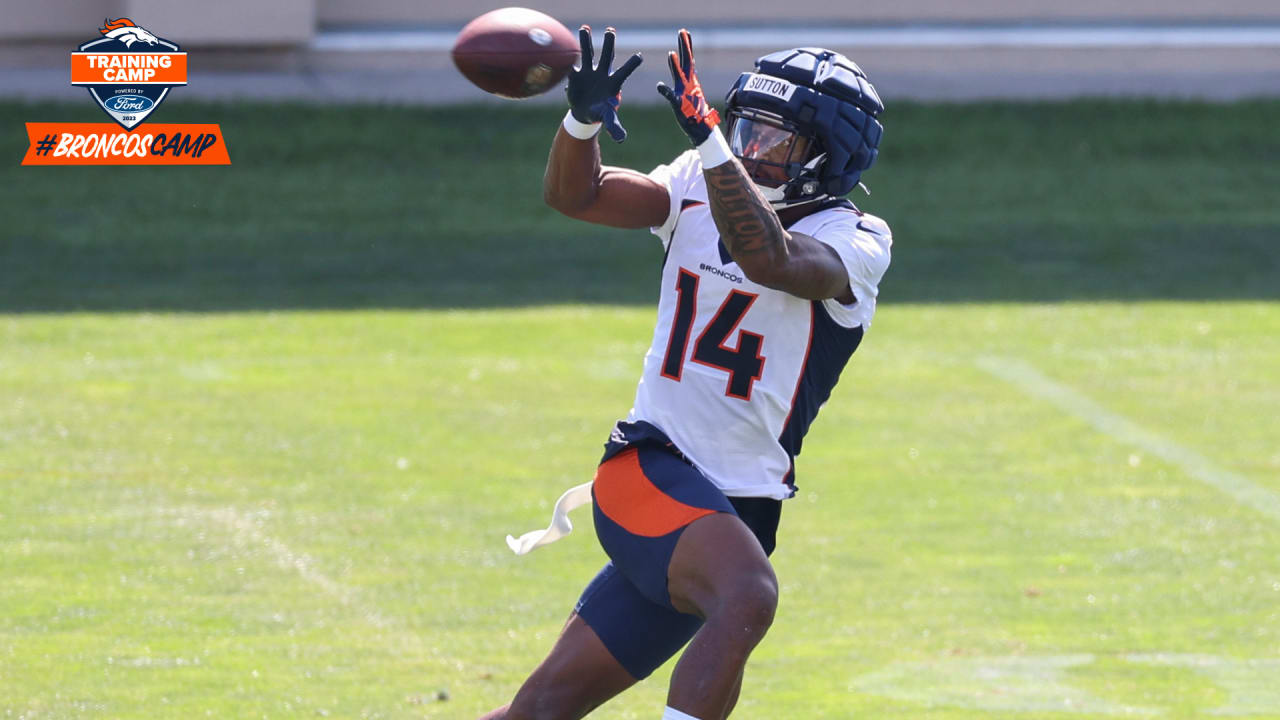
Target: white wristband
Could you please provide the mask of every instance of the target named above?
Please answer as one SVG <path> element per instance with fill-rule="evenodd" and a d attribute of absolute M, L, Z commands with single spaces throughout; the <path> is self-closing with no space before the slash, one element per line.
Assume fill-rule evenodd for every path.
<path fill-rule="evenodd" d="M 591 139 L 597 135 L 601 128 L 602 122 L 590 123 L 582 123 L 572 116 L 572 111 L 568 111 L 565 116 L 562 125 L 566 132 L 575 138 L 582 140 L 587 140 Z"/>
<path fill-rule="evenodd" d="M 734 157 L 726 140 L 718 127 L 712 129 L 709 137 L 701 144 L 696 146 L 701 158 L 703 169 L 710 169 L 730 161 Z"/>

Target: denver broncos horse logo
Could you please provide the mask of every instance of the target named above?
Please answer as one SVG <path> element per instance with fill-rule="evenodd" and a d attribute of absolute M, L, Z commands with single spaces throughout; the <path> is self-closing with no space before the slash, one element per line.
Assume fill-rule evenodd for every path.
<path fill-rule="evenodd" d="M 157 44 L 158 38 L 128 18 L 119 18 L 113 21 L 108 18 L 104 20 L 104 27 L 100 28 L 100 33 L 105 36 L 123 42 L 130 50 L 135 42 L 144 42 L 153 46 Z"/>

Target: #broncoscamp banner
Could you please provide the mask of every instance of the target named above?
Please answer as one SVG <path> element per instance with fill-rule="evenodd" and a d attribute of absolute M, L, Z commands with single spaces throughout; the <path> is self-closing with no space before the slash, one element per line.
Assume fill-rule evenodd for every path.
<path fill-rule="evenodd" d="M 230 165 L 230 158 L 218 124 L 147 124 L 145 128 L 130 132 L 110 123 L 26 123 L 30 146 L 21 164 L 26 165 Z"/>
<path fill-rule="evenodd" d="M 71 55 L 71 85 L 86 88 L 96 105 L 115 123 L 26 123 L 30 144 L 22 165 L 230 165 L 230 158 L 218 124 L 150 124 L 140 127 L 175 88 L 187 85 L 187 55 L 177 44 L 156 35 L 127 18 L 107 19 L 96 37 L 82 44 Z"/>

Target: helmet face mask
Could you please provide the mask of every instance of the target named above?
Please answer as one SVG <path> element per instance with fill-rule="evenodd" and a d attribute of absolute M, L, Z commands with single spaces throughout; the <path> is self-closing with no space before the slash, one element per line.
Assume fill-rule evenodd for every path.
<path fill-rule="evenodd" d="M 794 124 L 775 114 L 751 108 L 735 108 L 729 112 L 729 143 L 731 151 L 741 162 L 751 178 L 775 207 L 808 202 L 824 196 L 816 193 L 816 184 L 824 155 L 817 139 L 811 135 L 805 134 Z"/>
<path fill-rule="evenodd" d="M 859 184 L 860 175 L 874 163 L 883 129 L 878 120 L 884 105 L 861 69 L 847 57 L 828 50 L 807 47 L 777 52 L 757 59 L 753 72 L 743 73 L 726 96 L 726 115 L 729 119 L 730 149 L 740 158 L 760 190 L 776 209 L 845 195 Z"/>

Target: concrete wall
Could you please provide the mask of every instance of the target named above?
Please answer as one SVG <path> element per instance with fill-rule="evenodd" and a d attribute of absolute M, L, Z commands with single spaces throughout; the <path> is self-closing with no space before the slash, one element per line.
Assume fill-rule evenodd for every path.
<path fill-rule="evenodd" d="M 0 24 L 0 40 L 36 40 L 50 38 L 70 38 L 82 36 L 86 41 L 100 27 L 105 16 L 119 17 L 124 0 L 0 0 L 0 12 L 5 21 Z"/>
<path fill-rule="evenodd" d="M 165 32 L 179 44 L 208 45 L 287 45 L 307 43 L 313 35 L 316 21 L 314 0 L 125 0 L 127 12 L 139 25 L 154 26 L 157 32 Z"/>
<path fill-rule="evenodd" d="M 0 25 L 0 40 L 18 42 L 49 40 L 65 41 L 76 44 L 95 37 L 105 18 L 129 17 L 142 26 L 183 46 L 297 45 L 307 43 L 314 34 L 316 22 L 316 0 L 0 0 L 0 14 L 5 20 Z"/>
<path fill-rule="evenodd" d="M 539 0 L 535 7 L 572 26 L 587 20 L 620 24 L 625 22 L 671 25 L 713 21 L 721 23 L 784 21 L 788 23 L 831 20 L 867 23 L 944 22 L 990 22 L 1036 20 L 1076 21 L 1153 19 L 1176 20 L 1230 20 L 1259 19 L 1280 20 L 1280 0 L 1027 0 L 896 0 L 892 2 L 861 0 L 809 0 L 799 3 L 780 3 L 776 0 L 736 0 L 732 3 L 678 0 L 650 0 L 628 3 L 612 3 L 604 9 L 597 0 Z M 515 4 L 509 1 L 431 0 L 317 0 L 318 20 L 323 25 L 370 25 L 400 23 L 458 25 L 486 11 Z M 779 7 L 786 7 L 786 17 L 780 17 Z"/>
<path fill-rule="evenodd" d="M 507 0 L 304 0 L 0 0 L 0 41 L 81 41 L 90 38 L 105 17 L 128 17 L 185 46 L 263 46 L 307 44 L 318 26 L 397 25 L 458 26 L 486 11 L 515 3 Z M 1280 22 L 1280 0 L 963 0 L 897 0 L 893 3 L 864 0 L 811 0 L 789 4 L 786 23 L 840 22 L 845 23 L 996 22 L 1046 21 L 1075 22 L 1130 20 L 1239 22 L 1248 20 Z M 686 0 L 645 0 L 602 9 L 598 0 L 538 0 L 537 7 L 572 27 L 582 22 L 668 26 L 708 23 L 766 23 L 780 20 L 778 0 L 735 0 L 730 6 L 720 2 L 691 3 Z"/>

